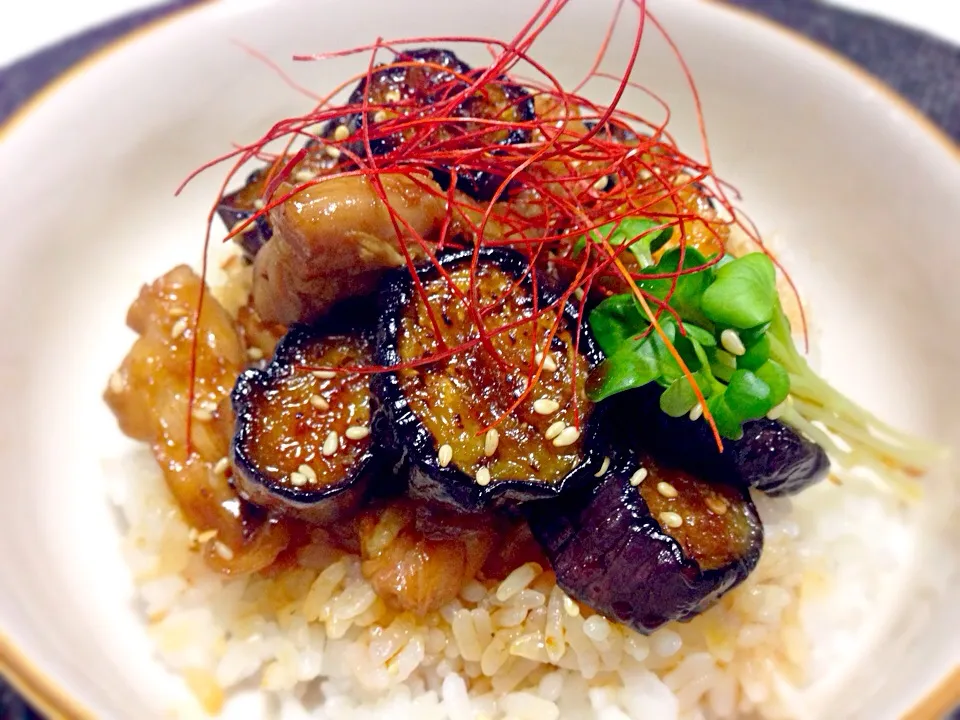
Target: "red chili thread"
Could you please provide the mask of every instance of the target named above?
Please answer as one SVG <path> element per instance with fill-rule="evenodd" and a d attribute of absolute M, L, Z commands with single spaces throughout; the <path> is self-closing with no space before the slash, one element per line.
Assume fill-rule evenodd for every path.
<path fill-rule="evenodd" d="M 243 49 L 266 63 L 290 86 L 318 101 L 306 115 L 279 120 L 260 139 L 241 145 L 196 169 L 183 183 L 212 166 L 232 161 L 217 199 L 252 159 L 270 162 L 262 196 L 264 207 L 226 234 L 229 240 L 303 190 L 335 177 L 366 178 L 387 210 L 413 284 L 430 317 L 438 350 L 426 357 L 390 368 L 364 367 L 340 368 L 345 372 L 380 372 L 436 362 L 480 346 L 507 370 L 510 362 L 500 356 L 491 338 L 516 324 L 488 328 L 483 319 L 492 306 L 481 306 L 477 289 L 479 247 L 511 246 L 528 255 L 527 273 L 534 287 L 532 312 L 519 322 L 530 322 L 533 330 L 525 391 L 493 425 L 526 400 L 544 367 L 536 362 L 534 353 L 541 343 L 539 324 L 545 314 L 552 318 L 544 339 L 546 352 L 563 321 L 562 307 L 581 289 L 575 339 L 576 351 L 589 292 L 611 293 L 601 282 L 624 284 L 636 297 L 696 393 L 720 447 L 721 439 L 698 386 L 659 324 L 663 313 L 670 314 L 684 333 L 683 323 L 668 302 L 680 277 L 714 265 L 723 254 L 722 227 L 736 224 L 769 255 L 753 225 L 737 212 L 726 191 L 737 191 L 714 174 L 700 99 L 690 71 L 675 43 L 641 0 L 620 0 L 589 70 L 571 91 L 530 55 L 535 41 L 571 0 L 545 0 L 510 41 L 470 36 L 402 38 L 318 55 L 294 55 L 295 61 L 313 61 L 369 53 L 367 69 L 320 98 L 291 80 L 279 66 L 249 47 Z M 655 93 L 631 79 L 647 19 L 667 42 L 688 82 L 696 110 L 704 157 L 702 163 L 681 152 L 667 129 L 671 108 Z M 629 243 L 611 247 L 609 231 L 573 258 L 573 246 L 580 237 L 594 238 L 599 227 L 641 214 L 675 230 L 672 242 L 679 248 L 681 269 L 673 273 L 640 275 L 640 267 L 629 267 Z M 395 54 L 389 68 L 423 66 L 444 72 L 450 78 L 432 88 L 443 101 L 419 106 L 410 97 L 394 103 L 374 103 L 366 91 L 359 102 L 335 106 L 331 99 L 358 81 L 370 89 L 378 71 L 377 53 L 384 50 Z M 381 178 L 387 174 L 404 175 L 425 193 L 444 199 L 446 209 L 439 238 L 424 238 L 393 208 Z M 447 347 L 417 269 L 424 264 L 432 265 L 469 312 L 477 336 L 457 347 Z M 339 141 L 329 133 L 319 143 L 338 148 L 343 159 L 338 168 L 295 186 L 290 180 L 310 152 L 305 148 L 291 154 L 292 144 L 314 126 L 332 128 L 338 119 L 357 114 L 360 128 Z M 492 55 L 490 66 L 465 75 L 433 63 L 403 59 L 397 47 L 450 45 L 478 45 Z M 495 87 L 525 87 L 546 110 L 529 121 L 512 116 L 519 99 L 494 118 L 458 115 L 458 110 L 468 97 L 489 97 Z M 613 31 L 628 5 L 636 11 L 636 26 L 623 73 L 613 74 L 600 70 L 613 38 Z M 501 179 L 497 192 L 512 195 L 511 202 L 479 203 L 455 190 L 456 179 L 467 172 L 484 172 Z M 438 249 L 450 247 L 473 247 L 468 292 L 462 292 L 436 258 Z M 548 261 L 569 274 L 569 283 L 557 301 L 541 305 L 534 267 Z M 703 227 L 719 252 L 704 264 L 683 268 L 691 226 Z M 665 118 L 658 124 L 618 107 L 627 90 L 639 91 L 662 106 Z M 608 104 L 597 103 L 578 94 L 590 80 L 611 81 L 616 85 Z M 691 187 L 733 220 L 702 216 L 683 196 Z M 190 409 L 194 404 L 197 340 L 204 290 L 195 313 L 191 362 Z M 636 283 L 639 278 L 672 280 L 665 299 L 643 291 Z M 518 131 L 529 133 L 529 142 L 500 145 L 495 136 Z M 451 173 L 445 190 L 425 180 L 436 167 Z M 216 204 L 208 216 L 202 270 L 204 279 Z M 521 62 L 531 67 L 538 77 L 528 78 L 511 73 Z M 373 144 L 384 139 L 392 141 L 384 153 L 374 155 Z M 391 113 L 383 122 L 372 122 L 371 115 L 381 110 Z M 281 140 L 282 152 L 268 152 L 267 146 Z M 579 419 L 574 362 L 574 413 Z M 504 290 L 503 297 L 517 289 L 523 277 Z M 598 189 L 601 178 L 608 178 L 605 189 Z"/>

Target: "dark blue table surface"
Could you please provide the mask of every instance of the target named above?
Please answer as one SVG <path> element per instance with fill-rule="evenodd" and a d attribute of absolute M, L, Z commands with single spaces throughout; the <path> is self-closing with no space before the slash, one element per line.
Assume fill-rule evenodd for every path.
<path fill-rule="evenodd" d="M 901 94 L 956 140 L 960 143 L 960 49 L 936 38 L 879 20 L 825 6 L 811 0 L 727 0 L 732 4 L 757 12 L 793 29 L 849 58 Z M 177 9 L 194 4 L 195 0 L 174 0 L 82 33 L 0 70 L 0 124 L 39 89 L 77 61 L 140 25 Z M 20 697 L 0 680 L 0 720 L 35 720 L 39 718 Z M 951 719 L 960 720 L 960 709 Z M 952 1 L 944 0 L 945 7 Z"/>

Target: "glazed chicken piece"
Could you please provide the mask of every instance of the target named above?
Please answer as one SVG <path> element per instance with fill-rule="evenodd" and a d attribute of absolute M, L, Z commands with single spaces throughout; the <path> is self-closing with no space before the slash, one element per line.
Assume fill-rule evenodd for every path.
<path fill-rule="evenodd" d="M 252 305 L 249 303 L 239 308 L 237 314 L 237 322 L 241 336 L 248 351 L 248 357 L 254 360 L 262 358 L 268 360 L 272 357 L 276 346 L 287 330 L 285 326 L 275 323 L 268 323 L 262 320 Z"/>
<path fill-rule="evenodd" d="M 371 293 L 385 270 L 405 264 L 407 253 L 414 261 L 426 255 L 418 242 L 436 239 L 447 215 L 445 193 L 427 176 L 412 178 L 399 174 L 384 174 L 379 178 L 395 218 L 379 195 L 373 181 L 363 177 L 353 176 L 331 178 L 306 188 L 269 213 L 274 237 L 259 250 L 254 263 L 253 297 L 255 310 L 265 322 L 284 324 L 314 321 L 339 300 Z M 290 192 L 282 186 L 278 193 Z"/>
<path fill-rule="evenodd" d="M 286 530 L 277 524 L 259 522 L 247 516 L 227 478 L 220 460 L 227 456 L 234 423 L 228 396 L 245 361 L 246 353 L 232 318 L 210 294 L 205 295 L 197 331 L 199 335 L 195 364 L 192 360 L 194 314 L 204 285 L 198 275 L 186 265 L 178 266 L 142 290 L 128 311 L 127 323 L 139 336 L 118 370 L 111 376 L 104 398 L 126 436 L 149 443 L 171 491 L 189 523 L 199 531 L 216 530 L 216 540 L 207 543 L 207 560 L 216 568 L 228 573 L 250 572 L 268 565 L 287 544 Z M 195 369 L 194 397 L 189 448 L 187 441 L 191 368 Z"/>
<path fill-rule="evenodd" d="M 487 559 L 497 537 L 496 527 L 482 516 L 462 516 L 430 510 L 407 501 L 399 501 L 385 508 L 371 510 L 360 517 L 358 525 L 363 560 L 362 571 L 382 599 L 396 609 L 410 611 L 422 615 L 438 609 L 456 597 L 465 583 L 474 578 Z"/>
<path fill-rule="evenodd" d="M 383 203 L 372 180 L 354 175 L 325 179 L 299 192 L 268 213 L 274 236 L 260 249 L 254 261 L 253 307 L 263 324 L 284 325 L 315 322 L 340 300 L 372 294 L 387 270 L 419 261 L 426 257 L 425 247 L 434 252 L 440 236 L 466 243 L 474 241 L 482 229 L 483 239 L 530 238 L 541 232 L 531 223 L 521 224 L 519 220 L 538 211 L 536 207 L 514 207 L 509 203 L 497 203 L 488 218 L 484 207 L 458 191 L 452 194 L 452 204 L 448 205 L 448 194 L 429 177 L 386 173 L 379 178 L 391 209 Z M 290 192 L 290 186 L 281 186 L 277 193 Z"/>
<path fill-rule="evenodd" d="M 122 431 L 130 437 L 152 443 L 164 443 L 173 452 L 178 448 L 185 453 L 187 416 L 194 315 L 202 284 L 198 275 L 188 266 L 180 265 L 143 289 L 127 313 L 127 325 L 139 335 L 131 350 L 111 379 L 104 398 L 117 417 Z M 221 403 L 228 395 L 244 363 L 245 353 L 232 319 L 212 296 L 207 293 L 198 328 L 204 341 L 198 344 L 196 360 L 195 403 L 191 437 L 194 450 L 202 459 L 214 462 L 227 453 L 229 434 L 221 432 L 222 418 L 230 428 L 232 418 L 222 417 Z M 185 461 L 185 456 L 174 452 L 176 460 Z"/>

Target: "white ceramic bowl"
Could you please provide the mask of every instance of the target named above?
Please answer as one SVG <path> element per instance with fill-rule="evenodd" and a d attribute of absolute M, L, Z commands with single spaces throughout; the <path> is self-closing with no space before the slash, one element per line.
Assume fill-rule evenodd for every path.
<path fill-rule="evenodd" d="M 118 546 L 115 518 L 106 503 L 101 459 L 129 447 L 99 398 L 106 378 L 132 341 L 123 314 L 141 284 L 181 261 L 198 261 L 205 214 L 220 177 L 204 176 L 177 200 L 171 193 L 187 171 L 241 139 L 256 137 L 278 116 L 303 111 L 306 102 L 231 41 L 240 40 L 281 61 L 293 54 L 363 44 L 381 35 L 479 34 L 503 36 L 519 26 L 535 3 L 525 0 L 499 4 L 446 0 L 395 2 L 282 0 L 204 5 L 139 33 L 70 73 L 3 129 L 0 164 L 4 193 L 0 208 L 0 329 L 2 361 L 0 550 L 0 657 L 6 673 L 53 714 L 148 718 L 162 714 L 177 685 L 154 661 Z M 852 68 L 792 35 L 722 6 L 686 0 L 650 3 L 685 54 L 701 92 L 716 169 L 742 191 L 745 208 L 762 229 L 789 249 L 784 257 L 819 319 L 821 369 L 837 385 L 885 417 L 956 446 L 956 368 L 960 366 L 960 306 L 956 275 L 960 265 L 960 164 L 956 148 L 896 98 Z M 911 707 L 960 660 L 960 606 L 955 599 L 960 536 L 943 521 L 956 504 L 956 481 L 932 476 L 931 491 L 916 514 L 911 561 L 850 636 L 850 647 L 809 696 L 810 717 L 886 718 Z M 568 81 L 588 66 L 613 2 L 575 0 L 537 46 L 537 56 Z M 664 43 L 650 32 L 635 77 L 659 91 L 673 105 L 675 134 L 693 154 L 698 147 L 690 97 Z M 344 61 L 289 67 L 294 77 L 320 90 L 358 66 Z M 624 44 L 615 42 L 610 66 L 622 65 Z"/>

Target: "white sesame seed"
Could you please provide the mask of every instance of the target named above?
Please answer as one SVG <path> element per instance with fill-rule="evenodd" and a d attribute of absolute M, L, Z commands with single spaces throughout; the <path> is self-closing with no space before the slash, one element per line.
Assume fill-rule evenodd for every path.
<path fill-rule="evenodd" d="M 538 364 L 542 363 L 544 370 L 548 372 L 555 372 L 558 367 L 556 362 L 551 353 L 536 352 L 535 360 Z"/>
<path fill-rule="evenodd" d="M 177 339 L 187 331 L 188 322 L 186 317 L 180 317 L 171 328 L 170 334 L 172 339 Z"/>
<path fill-rule="evenodd" d="M 387 113 L 383 110 L 378 110 L 374 115 L 373 120 L 378 123 L 382 122 L 387 119 Z"/>
<path fill-rule="evenodd" d="M 683 525 L 683 519 L 678 513 L 667 511 L 659 514 L 660 523 L 670 528 L 677 528 Z"/>
<path fill-rule="evenodd" d="M 188 540 L 191 546 L 196 546 L 198 543 L 198 536 L 199 538 L 198 532 L 195 527 L 191 527 L 188 532 Z"/>
<path fill-rule="evenodd" d="M 334 159 L 338 159 L 342 154 L 340 149 L 334 146 L 327 145 L 325 149 L 326 154 L 330 157 Z"/>
<path fill-rule="evenodd" d="M 580 438 L 580 430 L 572 426 L 566 426 L 557 437 L 553 439 L 553 445 L 556 447 L 565 447 L 573 444 Z"/>
<path fill-rule="evenodd" d="M 123 377 L 119 371 L 115 371 L 110 375 L 109 382 L 109 388 L 112 393 L 121 393 L 124 389 L 125 385 Z"/>
<path fill-rule="evenodd" d="M 603 461 L 600 468 L 594 475 L 596 477 L 602 477 L 607 471 L 610 465 L 610 457 L 604 457 Z"/>
<path fill-rule="evenodd" d="M 657 483 L 657 490 L 662 497 L 671 498 L 675 498 L 678 496 L 678 492 L 673 485 L 664 481 L 662 481 Z"/>
<path fill-rule="evenodd" d="M 339 443 L 339 437 L 336 431 L 330 431 L 324 441 L 322 448 L 322 454 L 328 457 L 333 455 L 337 451 Z"/>
<path fill-rule="evenodd" d="M 576 602 L 566 594 L 564 594 L 562 603 L 566 614 L 572 617 L 577 617 L 580 613 L 580 609 Z"/>
<path fill-rule="evenodd" d="M 216 463 L 213 467 L 213 472 L 218 475 L 225 473 L 229 466 L 229 459 L 226 457 L 221 457 Z"/>
<path fill-rule="evenodd" d="M 689 420 L 694 421 L 699 420 L 703 413 L 703 407 L 701 403 L 697 403 L 691 410 L 689 414 Z"/>
<path fill-rule="evenodd" d="M 229 561 L 233 559 L 234 555 L 233 551 L 226 545 L 223 542 L 217 541 L 214 546 L 214 549 L 217 555 L 219 555 L 223 560 Z"/>
<path fill-rule="evenodd" d="M 344 433 L 346 438 L 353 440 L 361 440 L 367 437 L 370 433 L 369 428 L 364 426 L 349 426 Z"/>
<path fill-rule="evenodd" d="M 767 413 L 766 417 L 771 420 L 777 420 L 783 413 L 786 408 L 787 404 L 786 400 L 785 400 L 774 407 Z"/>
<path fill-rule="evenodd" d="M 297 471 L 295 471 L 289 474 L 289 481 L 292 486 L 297 487 L 301 487 L 307 484 L 308 478 L 303 474 Z"/>
<path fill-rule="evenodd" d="M 558 411 L 560 406 L 558 402 L 554 400 L 546 398 L 540 398 L 533 403 L 533 409 L 537 414 L 546 415 L 550 415 Z"/>
<path fill-rule="evenodd" d="M 705 499 L 705 503 L 711 511 L 718 515 L 724 515 L 728 509 L 728 504 L 723 498 L 712 496 L 707 496 Z"/>
<path fill-rule="evenodd" d="M 294 179 L 300 182 L 304 183 L 312 181 L 316 178 L 316 173 L 309 170 L 303 169 L 299 169 L 294 175 Z"/>
<path fill-rule="evenodd" d="M 263 352 L 260 348 L 256 347 L 251 347 L 247 349 L 247 356 L 249 360 L 256 361 L 261 360 L 264 356 Z"/>
<path fill-rule="evenodd" d="M 324 134 L 325 130 L 325 123 L 317 123 L 307 128 L 307 132 L 316 136 L 320 137 Z"/>
<path fill-rule="evenodd" d="M 298 469 L 298 472 L 305 477 L 308 481 L 315 482 L 317 481 L 317 475 L 313 468 L 306 464 L 301 464 Z"/>
<path fill-rule="evenodd" d="M 313 376 L 319 379 L 331 379 L 336 377 L 337 373 L 332 370 L 319 370 L 312 372 Z"/>
<path fill-rule="evenodd" d="M 247 220 L 240 220 L 231 227 L 230 234 L 244 234 L 254 229 L 254 225 Z"/>
<path fill-rule="evenodd" d="M 488 457 L 493 456 L 498 447 L 499 441 L 499 434 L 498 430 L 494 428 L 490 428 L 487 432 L 484 439 L 484 454 Z"/>
<path fill-rule="evenodd" d="M 340 124 L 342 125 L 338 125 L 334 131 L 333 136 L 334 140 L 338 141 L 342 141 L 346 139 L 350 134 L 349 128 L 347 126 Z"/>
<path fill-rule="evenodd" d="M 635 487 L 640 485 L 647 476 L 649 471 L 645 468 L 642 467 L 635 471 L 632 475 L 629 481 L 631 485 Z"/>
<path fill-rule="evenodd" d="M 395 103 L 401 100 L 401 93 L 397 90 L 393 89 L 388 91 L 384 94 L 384 98 L 386 102 L 391 103 Z"/>
<path fill-rule="evenodd" d="M 746 350 L 742 340 L 736 330 L 728 328 L 721 332 L 720 341 L 724 349 L 736 356 L 741 356 L 745 354 Z"/>
<path fill-rule="evenodd" d="M 211 529 L 201 532 L 197 531 L 194 529 L 196 533 L 194 537 L 195 537 L 197 543 L 200 544 L 205 543 L 213 539 L 218 535 L 218 531 L 215 529 Z"/>
<path fill-rule="evenodd" d="M 253 203 L 253 205 L 255 209 L 260 210 L 264 208 L 265 204 L 264 200 L 260 199 L 261 198 L 256 198 Z"/>
<path fill-rule="evenodd" d="M 310 396 L 309 403 L 315 408 L 321 410 L 328 410 L 330 406 L 327 400 L 321 396 L 315 394 Z"/>
<path fill-rule="evenodd" d="M 579 287 L 574 290 L 574 295 L 577 300 L 582 300 L 582 299 L 584 295 L 584 290 Z"/>
<path fill-rule="evenodd" d="M 592 188 L 596 191 L 600 192 L 606 189 L 608 185 L 609 181 L 608 177 L 605 175 L 596 180 L 593 184 Z"/>
<path fill-rule="evenodd" d="M 481 486 L 485 486 L 489 484 L 491 480 L 490 472 L 488 468 L 482 467 L 477 470 L 476 476 L 476 480 L 477 484 Z"/>
<path fill-rule="evenodd" d="M 559 436 L 566 426 L 565 421 L 557 421 L 550 425 L 545 432 L 544 435 L 546 439 L 551 440 Z"/>
<path fill-rule="evenodd" d="M 438 451 L 438 462 L 441 467 L 447 467 L 452 460 L 453 456 L 453 448 L 448 444 L 443 444 Z"/>

